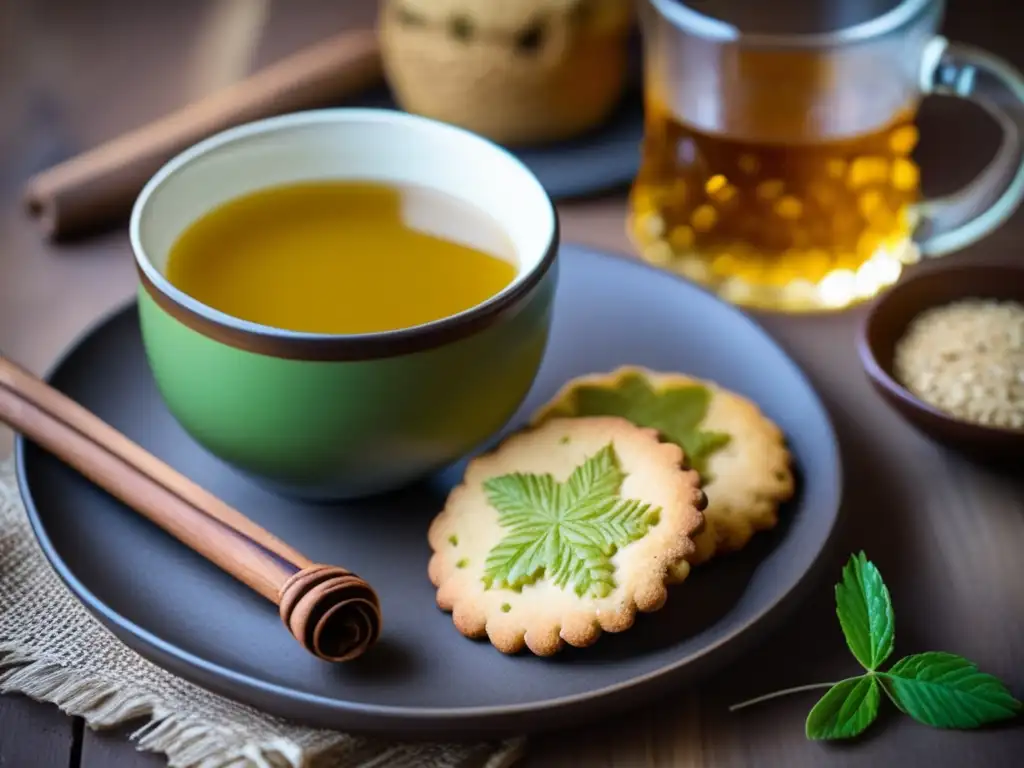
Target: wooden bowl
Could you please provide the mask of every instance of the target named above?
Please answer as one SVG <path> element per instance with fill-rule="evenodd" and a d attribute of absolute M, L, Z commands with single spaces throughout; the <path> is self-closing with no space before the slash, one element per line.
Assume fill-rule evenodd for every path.
<path fill-rule="evenodd" d="M 980 425 L 953 417 L 921 400 L 900 384 L 893 374 L 894 349 L 911 321 L 924 310 L 959 300 L 971 298 L 1024 301 L 1024 268 L 980 265 L 933 270 L 901 281 L 874 302 L 860 329 L 857 342 L 859 356 L 868 377 L 877 392 L 910 424 L 937 441 L 980 460 L 1001 462 L 1024 459 L 1024 430 Z"/>

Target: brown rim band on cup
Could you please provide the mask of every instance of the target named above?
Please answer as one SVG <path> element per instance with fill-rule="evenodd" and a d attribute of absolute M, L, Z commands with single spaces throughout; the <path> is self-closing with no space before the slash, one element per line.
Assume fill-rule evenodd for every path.
<path fill-rule="evenodd" d="M 280 335 L 269 329 L 265 332 L 234 327 L 219 322 L 177 301 L 155 285 L 141 268 L 136 264 L 141 285 L 158 306 L 177 321 L 212 340 L 245 351 L 277 358 L 310 361 L 351 361 L 387 358 L 423 351 L 465 338 L 492 325 L 522 300 L 544 279 L 556 260 L 560 235 L 559 218 L 555 210 L 553 235 L 544 256 L 537 266 L 507 293 L 500 294 L 464 313 L 418 327 L 376 334 L 354 335 L 308 335 L 290 336 Z"/>

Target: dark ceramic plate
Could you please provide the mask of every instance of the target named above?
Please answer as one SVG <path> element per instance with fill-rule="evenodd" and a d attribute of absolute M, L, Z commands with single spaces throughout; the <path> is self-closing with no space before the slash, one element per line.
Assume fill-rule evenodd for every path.
<path fill-rule="evenodd" d="M 552 198 L 557 200 L 597 194 L 631 183 L 639 168 L 644 126 L 641 55 L 640 41 L 635 39 L 631 48 L 632 57 L 630 83 L 618 107 L 605 123 L 574 139 L 545 145 L 509 148 L 537 177 Z M 399 109 L 386 86 L 366 93 L 347 102 L 345 106 L 354 106 Z"/>
<path fill-rule="evenodd" d="M 31 522 L 49 560 L 81 601 L 124 642 L 165 668 L 204 687 L 276 714 L 319 726 L 431 739 L 500 736 L 560 727 L 636 705 L 684 685 L 758 641 L 806 587 L 837 519 L 841 482 L 838 449 L 828 415 L 800 370 L 759 326 L 742 313 L 688 283 L 631 260 L 565 246 L 550 346 L 533 390 L 510 426 L 518 425 L 570 377 L 630 363 L 711 378 L 754 399 L 787 433 L 800 473 L 799 495 L 783 510 L 781 525 L 740 553 L 700 567 L 659 612 L 644 616 L 626 633 L 604 636 L 591 649 L 571 649 L 552 659 L 503 656 L 486 643 L 465 640 L 436 605 L 427 575 L 426 527 L 461 469 L 456 468 L 400 493 L 332 508 L 277 499 L 234 473 L 194 444 L 163 407 L 144 359 L 134 305 L 119 311 L 83 337 L 48 376 L 52 384 L 315 560 L 349 566 L 378 588 L 385 617 L 380 645 L 360 661 L 342 667 L 324 664 L 302 650 L 283 628 L 274 608 L 29 442 L 17 441 L 19 475 Z"/>

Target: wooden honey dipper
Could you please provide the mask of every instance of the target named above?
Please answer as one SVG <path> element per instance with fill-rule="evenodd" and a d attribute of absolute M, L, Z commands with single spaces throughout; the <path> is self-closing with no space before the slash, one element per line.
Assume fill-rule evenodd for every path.
<path fill-rule="evenodd" d="M 346 662 L 359 657 L 377 642 L 381 629 L 381 612 L 378 597 L 370 585 L 360 577 L 338 566 L 318 565 L 151 454 L 74 401 L 0 355 L 0 420 L 42 447 L 217 566 L 277 605 L 281 618 L 293 636 L 307 650 L 327 662 Z"/>

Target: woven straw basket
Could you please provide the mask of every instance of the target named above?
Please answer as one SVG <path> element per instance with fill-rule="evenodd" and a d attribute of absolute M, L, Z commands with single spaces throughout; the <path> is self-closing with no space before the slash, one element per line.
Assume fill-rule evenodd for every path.
<path fill-rule="evenodd" d="M 633 18 L 633 0 L 385 0 L 380 17 L 380 34 L 385 74 L 400 106 L 407 111 L 455 124 L 509 146 L 552 142 L 576 136 L 604 121 L 620 100 L 627 75 L 627 41 Z"/>

